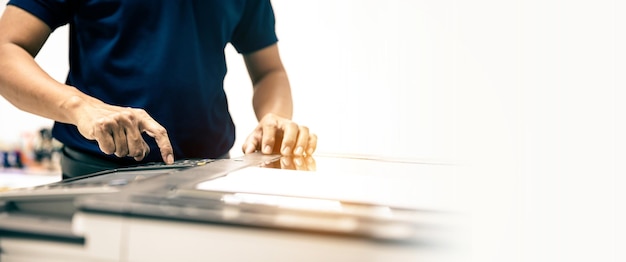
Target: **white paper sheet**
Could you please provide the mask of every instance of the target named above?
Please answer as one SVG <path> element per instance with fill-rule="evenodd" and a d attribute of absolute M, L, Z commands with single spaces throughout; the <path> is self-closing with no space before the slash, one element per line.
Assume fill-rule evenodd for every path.
<path fill-rule="evenodd" d="M 325 171 L 321 172 L 301 171 L 278 169 L 250 167 L 232 173 L 224 177 L 198 184 L 197 189 L 204 190 L 244 193 L 266 194 L 288 196 L 307 197 L 388 205 L 393 206 L 426 209 L 440 209 L 445 208 L 449 198 L 445 196 L 446 192 L 442 192 L 442 186 L 449 188 L 445 181 L 433 179 L 429 176 L 422 176 L 420 180 L 408 181 L 385 173 L 376 175 Z"/>

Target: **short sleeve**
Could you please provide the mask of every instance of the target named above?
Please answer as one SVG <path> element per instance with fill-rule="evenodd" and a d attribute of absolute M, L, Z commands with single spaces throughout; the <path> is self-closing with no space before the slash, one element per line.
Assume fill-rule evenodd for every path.
<path fill-rule="evenodd" d="M 278 41 L 275 31 L 275 18 L 272 6 L 271 5 L 270 0 L 247 0 L 243 15 L 239 23 L 235 29 L 232 36 L 231 42 L 235 48 L 240 53 L 250 53 L 271 45 Z"/>
<path fill-rule="evenodd" d="M 10 0 L 7 4 L 18 7 L 30 13 L 38 18 L 48 25 L 53 30 L 68 23 L 72 16 L 71 0 Z"/>

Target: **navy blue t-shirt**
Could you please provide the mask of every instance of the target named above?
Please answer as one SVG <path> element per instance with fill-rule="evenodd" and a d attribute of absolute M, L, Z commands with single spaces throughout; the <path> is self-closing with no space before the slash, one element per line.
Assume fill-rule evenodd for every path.
<path fill-rule="evenodd" d="M 145 109 L 153 118 L 167 129 L 177 159 L 186 158 L 215 158 L 228 152 L 234 143 L 235 132 L 223 86 L 226 69 L 224 49 L 227 43 L 231 43 L 239 53 L 253 52 L 276 43 L 274 14 L 269 0 L 10 0 L 9 4 L 17 6 L 33 14 L 53 29 L 69 23 L 70 27 L 70 69 L 66 83 L 109 104 Z M 53 129 L 53 136 L 67 146 L 111 158 L 100 151 L 96 142 L 85 139 L 75 126 L 56 122 Z M 162 160 L 155 140 L 143 134 L 152 151 L 143 162 Z"/>

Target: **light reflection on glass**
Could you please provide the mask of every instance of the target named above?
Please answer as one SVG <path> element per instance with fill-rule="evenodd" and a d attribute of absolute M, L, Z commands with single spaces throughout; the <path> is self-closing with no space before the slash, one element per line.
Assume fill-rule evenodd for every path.
<path fill-rule="evenodd" d="M 335 200 L 307 198 L 287 196 L 244 193 L 235 193 L 222 196 L 221 201 L 229 205 L 238 205 L 242 204 L 270 206 L 279 208 L 306 211 L 312 211 L 331 212 L 380 218 L 381 219 L 390 219 L 394 218 L 394 213 L 391 208 L 387 206 L 350 204 Z"/>
<path fill-rule="evenodd" d="M 315 159 L 311 156 L 283 156 L 277 161 L 268 162 L 260 167 L 266 168 L 281 169 L 293 170 L 306 171 L 316 171 L 316 163 Z"/>
<path fill-rule="evenodd" d="M 281 208 L 285 208 L 301 210 L 333 211 L 338 212 L 343 210 L 341 202 L 332 200 L 295 197 L 269 195 L 242 193 L 234 193 L 222 197 L 222 201 L 228 204 L 238 205 L 239 204 L 247 204 L 264 205 L 275 206 Z"/>

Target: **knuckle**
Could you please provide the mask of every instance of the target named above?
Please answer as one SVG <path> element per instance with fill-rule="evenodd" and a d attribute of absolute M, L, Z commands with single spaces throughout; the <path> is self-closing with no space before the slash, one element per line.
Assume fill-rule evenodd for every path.
<path fill-rule="evenodd" d="M 296 142 L 297 138 L 296 136 L 286 135 L 282 137 L 282 142 L 286 144 L 292 144 Z"/>
<path fill-rule="evenodd" d="M 283 140 L 283 143 L 286 144 L 295 144 L 296 140 L 293 138 L 289 137 L 285 137 Z"/>
<path fill-rule="evenodd" d="M 162 137 L 168 136 L 167 130 L 165 129 L 166 128 L 161 127 L 157 128 L 156 133 L 160 136 L 164 136 Z"/>
<path fill-rule="evenodd" d="M 101 130 L 103 130 L 111 126 L 112 123 L 111 122 L 108 118 L 102 117 L 100 118 L 99 118 L 94 121 L 95 123 L 95 128 L 97 128 Z"/>
<path fill-rule="evenodd" d="M 130 110 L 126 110 L 119 113 L 121 118 L 127 121 L 132 122 L 135 120 L 135 114 Z"/>
<path fill-rule="evenodd" d="M 263 141 L 266 142 L 273 142 L 277 139 L 273 136 L 268 135 L 264 135 L 262 138 Z"/>
<path fill-rule="evenodd" d="M 299 128 L 299 126 L 294 122 L 290 121 L 286 124 L 287 128 L 289 128 L 294 130 L 298 130 Z"/>
<path fill-rule="evenodd" d="M 261 125 L 267 127 L 277 127 L 279 124 L 278 118 L 272 114 L 269 114 L 265 116 L 260 122 Z"/>
<path fill-rule="evenodd" d="M 134 110 L 136 113 L 136 115 L 141 117 L 142 118 L 150 118 L 149 114 L 143 109 L 134 109 Z"/>
<path fill-rule="evenodd" d="M 263 125 L 268 128 L 272 128 L 274 129 L 278 127 L 278 125 L 277 121 L 266 121 Z"/>
<path fill-rule="evenodd" d="M 135 132 L 132 130 L 126 130 L 126 140 L 128 141 L 129 145 L 134 145 L 138 144 L 141 138 L 141 134 L 139 132 Z"/>
<path fill-rule="evenodd" d="M 267 137 L 263 137 L 263 144 L 274 144 L 276 139 L 274 137 L 270 136 L 265 136 Z"/>

